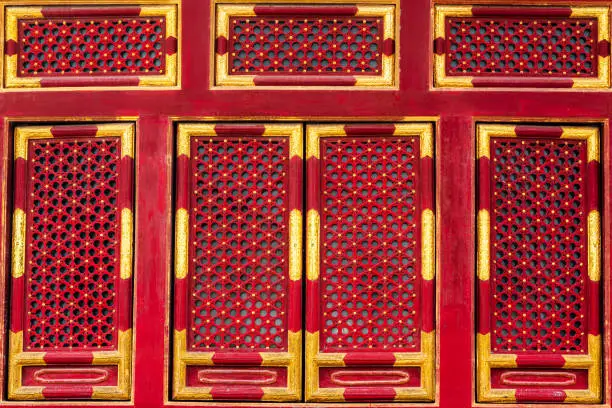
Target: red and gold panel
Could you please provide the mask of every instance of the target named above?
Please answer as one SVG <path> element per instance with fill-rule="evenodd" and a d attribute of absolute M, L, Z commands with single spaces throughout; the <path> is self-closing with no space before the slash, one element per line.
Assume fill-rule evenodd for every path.
<path fill-rule="evenodd" d="M 301 324 L 302 184 L 302 126 L 298 124 L 179 124 L 177 141 L 177 198 L 175 248 L 174 353 L 173 398 L 180 400 L 208 400 L 297 401 L 301 396 L 301 363 L 302 343 Z"/>
<path fill-rule="evenodd" d="M 439 87 L 499 87 L 606 88 L 610 87 L 610 46 L 609 7 L 573 7 L 568 6 L 538 7 L 440 5 L 435 7 L 434 36 L 434 86 Z"/>
<path fill-rule="evenodd" d="M 240 4 L 216 4 L 215 75 L 215 85 L 224 87 L 325 86 L 376 87 L 397 87 L 395 61 L 396 47 L 395 4 L 315 4 L 309 3 L 285 5 L 257 3 Z"/>
<path fill-rule="evenodd" d="M 347 401 L 433 401 L 435 377 L 434 279 L 435 275 L 435 222 L 433 198 L 433 126 L 429 123 L 398 123 L 371 125 L 313 125 L 307 127 L 307 223 L 306 400 L 320 402 Z"/>
<path fill-rule="evenodd" d="M 10 6 L 5 9 L 5 88 L 78 87 L 155 86 L 159 87 L 174 86 L 178 84 L 178 44 L 177 5 L 119 6 L 100 5 L 64 6 L 50 4 L 36 7 Z"/>
<path fill-rule="evenodd" d="M 99 125 L 19 126 L 14 131 L 14 203 L 8 385 L 8 398 L 14 400 L 57 399 L 105 399 L 128 400 L 131 394 L 132 316 L 133 176 L 134 124 L 100 124 Z"/>
<path fill-rule="evenodd" d="M 597 127 L 482 124 L 478 126 L 478 274 L 479 282 L 477 362 L 478 378 L 478 397 L 480 402 L 558 402 L 593 403 L 601 401 L 602 369 L 600 311 L 602 305 L 600 281 L 601 272 L 600 201 L 600 160 L 599 131 Z"/>

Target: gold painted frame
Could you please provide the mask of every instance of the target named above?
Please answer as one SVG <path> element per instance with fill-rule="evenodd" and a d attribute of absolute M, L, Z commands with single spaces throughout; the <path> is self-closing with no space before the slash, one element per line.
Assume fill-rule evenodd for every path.
<path fill-rule="evenodd" d="M 149 3 L 150 0 L 145 0 L 148 1 L 140 6 L 140 17 L 164 17 L 166 21 L 166 30 L 164 42 L 169 37 L 177 38 L 177 49 L 175 53 L 165 55 L 165 75 L 135 75 L 138 79 L 138 85 L 107 86 L 103 85 L 89 86 L 64 86 L 60 85 L 44 88 L 51 90 L 114 90 L 143 88 L 152 90 L 171 87 L 180 87 L 180 74 L 181 32 L 178 19 L 179 7 L 178 0 L 167 3 L 161 0 L 157 3 Z M 18 41 L 18 21 L 22 19 L 45 18 L 42 13 L 43 7 L 56 7 L 64 5 L 47 0 L 42 2 L 38 1 L 32 1 L 33 5 L 20 5 L 16 2 L 1 4 L 3 8 L 4 28 L 4 44 L 8 41 Z M 18 52 L 13 55 L 7 55 L 4 45 L 2 49 L 4 65 L 3 88 L 10 89 L 31 91 L 35 88 L 41 88 L 41 77 L 19 77 L 18 72 Z M 103 7 L 116 6 L 118 2 L 102 2 L 90 0 L 83 0 L 80 4 L 84 7 Z M 101 76 L 101 78 L 122 78 L 117 76 L 111 76 L 107 77 Z M 130 5 L 123 3 L 118 5 Z"/>
<path fill-rule="evenodd" d="M 287 330 L 287 352 L 259 352 L 262 367 L 287 367 L 287 388 L 262 387 L 263 393 L 262 401 L 299 401 L 302 394 L 302 332 Z M 181 330 L 173 329 L 173 349 L 172 395 L 175 400 L 205 400 L 210 401 L 214 399 L 211 393 L 212 387 L 191 387 L 187 385 L 186 374 L 188 365 L 216 366 L 213 360 L 214 352 L 193 352 L 187 350 L 187 329 Z M 186 208 L 177 208 L 175 218 L 174 280 L 184 279 L 188 278 L 189 262 L 188 258 L 189 232 L 189 215 Z M 288 271 L 290 280 L 299 284 L 302 273 L 302 212 L 297 209 L 292 209 L 289 215 L 289 250 Z M 213 138 L 224 137 L 217 134 L 214 124 L 198 123 L 180 123 L 177 128 L 176 156 L 190 156 L 191 138 L 205 136 Z M 302 158 L 303 143 L 302 138 L 303 128 L 302 124 L 275 124 L 264 124 L 263 137 L 287 137 L 289 141 L 289 156 Z"/>
<path fill-rule="evenodd" d="M 131 395 L 132 373 L 132 354 L 133 330 L 130 328 L 123 331 L 118 329 L 118 341 L 116 350 L 108 351 L 92 351 L 92 365 L 117 365 L 117 386 L 93 386 L 91 400 L 129 400 Z M 44 400 L 43 387 L 22 385 L 22 368 L 26 366 L 46 366 L 45 356 L 48 352 L 23 352 L 23 331 L 15 332 L 9 329 L 8 371 L 8 398 L 12 400 Z M 23 277 L 26 269 L 25 257 L 27 218 L 23 209 L 15 208 L 13 212 L 13 222 L 11 275 L 14 280 Z M 134 226 L 133 209 L 122 208 L 120 220 L 121 229 L 120 246 L 120 268 L 119 275 L 121 280 L 132 279 L 133 271 L 133 238 Z M 121 145 L 121 157 L 134 158 L 135 125 L 131 123 L 110 123 L 106 124 L 95 124 L 97 129 L 95 137 L 103 138 L 112 137 L 120 137 Z M 14 160 L 20 159 L 28 160 L 28 145 L 30 140 L 53 139 L 52 126 L 17 126 L 14 131 Z"/>
<path fill-rule="evenodd" d="M 439 54 L 433 52 L 433 88 L 472 88 L 473 76 L 447 76 L 446 71 L 446 52 Z M 433 39 L 446 39 L 446 18 L 451 17 L 472 17 L 472 5 L 435 5 L 433 15 Z M 596 18 L 598 22 L 598 41 L 610 41 L 609 7 L 571 6 L 571 18 Z M 573 82 L 572 88 L 577 88 L 577 90 L 610 88 L 610 56 L 598 55 L 598 78 L 571 78 Z M 495 79 L 502 81 L 504 77 L 499 76 Z M 528 10 L 528 6 L 522 6 Z"/>
<path fill-rule="evenodd" d="M 421 371 L 421 387 L 393 387 L 396 393 L 395 401 L 424 401 L 433 402 L 435 398 L 436 366 L 435 360 L 436 348 L 435 329 L 430 332 L 421 331 L 421 346 L 419 352 L 393 352 L 395 358 L 394 367 L 419 367 Z M 333 402 L 344 401 L 343 388 L 319 388 L 319 367 L 345 367 L 344 357 L 347 353 L 320 353 L 320 331 L 312 333 L 307 330 L 305 352 L 305 393 L 307 402 Z M 421 279 L 435 283 L 436 256 L 435 251 L 435 215 L 432 209 L 423 209 L 421 216 Z M 310 207 L 307 212 L 306 226 L 306 274 L 308 281 L 318 281 L 320 273 L 320 238 L 321 228 L 319 210 Z M 420 158 L 434 158 L 434 126 L 430 123 L 395 123 L 395 132 L 389 137 L 420 137 Z M 320 139 L 328 137 L 348 137 L 344 125 L 328 124 L 324 125 L 307 125 L 307 132 L 306 159 L 320 159 Z"/>
<path fill-rule="evenodd" d="M 219 2 L 213 3 L 213 11 L 215 15 L 211 47 L 213 51 L 214 69 L 210 69 L 215 73 L 211 81 L 211 87 L 243 89 L 322 89 L 330 90 L 330 86 L 300 85 L 257 86 L 254 81 L 256 75 L 229 75 L 229 56 L 230 50 L 222 55 L 215 53 L 215 42 L 217 38 L 222 37 L 229 38 L 230 20 L 232 16 L 255 17 L 255 5 L 260 4 L 272 4 L 263 0 L 252 1 L 241 3 L 224 3 Z M 384 36 L 383 40 L 388 39 L 395 41 L 395 49 L 393 54 L 389 55 L 382 54 L 382 70 L 381 75 L 355 75 L 355 84 L 351 86 L 333 86 L 332 89 L 357 89 L 361 88 L 376 89 L 397 89 L 399 80 L 399 27 L 397 23 L 399 10 L 399 6 L 392 2 L 366 2 L 357 4 L 357 12 L 354 17 L 381 17 L 384 22 Z M 336 2 L 324 3 L 320 1 L 300 4 L 328 4 L 332 5 Z"/>
<path fill-rule="evenodd" d="M 476 345 L 477 397 L 479 402 L 503 403 L 516 402 L 516 389 L 491 389 L 491 368 L 517 368 L 517 353 L 491 353 L 491 333 L 477 333 Z M 597 335 L 588 334 L 588 353 L 583 355 L 569 354 L 562 355 L 565 361 L 562 369 L 588 369 L 588 390 L 563 390 L 566 395 L 565 403 L 601 403 L 603 377 L 602 370 L 602 338 L 601 333 Z M 487 283 L 490 277 L 490 211 L 482 208 L 478 210 L 477 221 L 477 275 L 479 283 Z M 591 210 L 587 217 L 588 257 L 588 276 L 591 281 L 601 281 L 601 227 L 599 210 Z M 516 138 L 516 124 L 478 124 L 476 128 L 477 138 L 477 159 L 490 157 L 490 138 Z M 562 126 L 561 139 L 585 140 L 587 144 L 587 161 L 600 162 L 600 132 L 598 128 L 585 126 Z"/>

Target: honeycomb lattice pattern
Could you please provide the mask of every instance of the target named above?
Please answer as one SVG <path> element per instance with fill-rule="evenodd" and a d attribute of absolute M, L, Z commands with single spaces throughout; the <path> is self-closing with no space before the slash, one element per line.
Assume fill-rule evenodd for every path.
<path fill-rule="evenodd" d="M 123 18 L 111 17 L 90 17 L 74 18 L 64 19 L 48 18 L 33 20 L 19 20 L 19 62 L 18 75 L 23 77 L 64 75 L 75 76 L 104 75 L 140 75 L 165 73 L 165 19 L 161 17 L 127 17 Z"/>
<path fill-rule="evenodd" d="M 596 47 L 597 43 L 597 19 L 548 18 L 496 19 L 463 18 L 447 18 L 446 26 L 447 38 L 447 75 L 473 75 L 577 77 L 597 77 Z"/>
<path fill-rule="evenodd" d="M 321 208 L 321 258 L 322 348 L 326 350 L 377 349 L 416 351 L 420 343 L 419 295 L 419 216 L 417 192 L 419 153 L 419 138 L 377 138 L 324 138 L 321 143 L 322 175 Z"/>
<path fill-rule="evenodd" d="M 380 74 L 382 67 L 382 43 L 383 23 L 381 18 L 336 17 L 332 19 L 328 17 L 308 17 L 301 19 L 295 19 L 268 17 L 255 17 L 253 18 L 231 18 L 230 23 L 231 37 L 229 43 L 231 74 L 266 74 L 281 73 L 322 74 L 329 73 L 356 74 Z"/>
<path fill-rule="evenodd" d="M 289 153 L 288 139 L 282 138 L 253 138 L 192 138 L 192 180 L 190 249 L 191 269 L 190 329 L 189 340 L 191 349 L 280 349 L 286 346 L 288 267 L 288 210 L 287 201 Z"/>
<path fill-rule="evenodd" d="M 119 274 L 120 228 L 120 210 L 118 206 L 118 168 L 120 160 L 120 143 L 118 138 L 98 139 L 83 140 L 36 140 L 30 142 L 28 166 L 28 198 L 26 300 L 27 308 L 25 342 L 26 349 L 49 348 L 77 348 L 86 349 L 112 347 L 116 341 L 116 285 Z"/>
<path fill-rule="evenodd" d="M 586 307 L 587 247 L 585 203 L 586 141 L 546 140 L 522 140 L 492 139 L 492 203 L 491 282 L 493 293 L 492 343 L 493 351 L 560 352 L 584 352 L 586 348 Z"/>

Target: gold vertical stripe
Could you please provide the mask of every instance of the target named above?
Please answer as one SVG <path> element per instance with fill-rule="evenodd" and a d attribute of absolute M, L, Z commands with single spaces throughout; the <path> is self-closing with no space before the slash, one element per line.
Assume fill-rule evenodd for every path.
<path fill-rule="evenodd" d="M 600 280 L 601 272 L 601 229 L 600 216 L 598 210 L 593 210 L 589 212 L 587 221 L 588 251 L 588 275 L 591 280 L 596 282 Z"/>
<path fill-rule="evenodd" d="M 19 278 L 24 275 L 25 269 L 25 256 L 26 252 L 25 248 L 26 244 L 26 214 L 22 209 L 16 208 L 13 213 L 13 226 L 12 249 L 12 274 L 13 278 Z"/>
<path fill-rule="evenodd" d="M 482 209 L 478 212 L 477 221 L 478 236 L 477 255 L 477 262 L 478 278 L 481 280 L 488 280 L 490 275 L 490 219 L 488 210 Z"/>
<path fill-rule="evenodd" d="M 120 248 L 121 252 L 120 257 L 120 275 L 121 279 L 127 279 L 131 278 L 132 274 L 133 246 L 133 215 L 131 209 L 125 207 L 121 212 L 121 239 Z"/>
<path fill-rule="evenodd" d="M 312 281 L 314 280 L 318 280 L 319 276 L 320 260 L 319 250 L 320 230 L 320 220 L 318 211 L 311 209 L 307 213 L 307 254 L 308 258 L 306 267 L 307 269 L 307 279 Z"/>
<path fill-rule="evenodd" d="M 421 238 L 422 242 L 421 249 L 421 270 L 422 278 L 429 281 L 434 279 L 435 273 L 435 215 L 431 209 L 427 209 L 422 212 L 421 233 Z"/>
<path fill-rule="evenodd" d="M 302 255 L 302 215 L 301 211 L 297 209 L 293 209 L 290 213 L 289 222 L 289 276 L 292 281 L 298 281 L 301 279 L 302 271 L 301 265 Z"/>
<path fill-rule="evenodd" d="M 319 388 L 319 370 L 315 358 L 317 356 L 319 349 L 319 332 L 311 333 L 306 330 L 306 345 L 305 349 L 306 353 L 305 386 L 305 399 L 307 402 L 311 401 L 316 394 Z"/>
<path fill-rule="evenodd" d="M 175 225 L 176 229 L 175 248 L 175 277 L 178 279 L 183 279 L 187 277 L 188 271 L 188 247 L 189 225 L 189 215 L 187 209 L 179 208 L 176 213 L 176 218 Z"/>

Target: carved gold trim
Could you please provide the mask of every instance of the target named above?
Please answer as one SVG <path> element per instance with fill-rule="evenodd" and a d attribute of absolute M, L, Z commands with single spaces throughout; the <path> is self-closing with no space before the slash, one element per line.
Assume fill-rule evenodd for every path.
<path fill-rule="evenodd" d="M 311 281 L 319 280 L 319 264 L 320 260 L 319 256 L 320 224 L 320 220 L 318 211 L 314 209 L 309 209 L 307 213 L 307 261 L 306 265 L 307 279 Z"/>
<path fill-rule="evenodd" d="M 132 346 L 132 329 L 118 332 L 118 349 L 111 351 L 100 351 L 92 352 L 93 356 L 92 365 L 118 365 L 117 386 L 94 386 L 91 399 L 98 400 L 128 400 L 131 392 L 131 368 Z M 45 366 L 45 352 L 23 352 L 23 331 L 15 333 L 9 330 L 9 370 L 8 395 L 11 400 L 45 400 L 45 396 L 41 393 L 44 387 L 22 385 L 22 371 L 25 366 Z"/>
<path fill-rule="evenodd" d="M 431 209 L 426 209 L 422 211 L 421 230 L 421 270 L 422 278 L 429 281 L 434 279 L 435 275 L 435 215 Z"/>
<path fill-rule="evenodd" d="M 290 211 L 289 222 L 289 276 L 292 281 L 297 281 L 301 280 L 302 272 L 302 212 L 296 208 Z"/>
<path fill-rule="evenodd" d="M 120 279 L 130 279 L 132 275 L 133 247 L 133 217 L 132 210 L 128 208 L 123 208 L 121 212 L 121 222 L 120 263 Z"/>
<path fill-rule="evenodd" d="M 477 127 L 477 144 L 478 158 L 490 158 L 490 139 L 493 137 L 497 137 L 512 138 L 516 137 L 515 129 L 515 125 L 497 124 L 479 124 Z"/>
<path fill-rule="evenodd" d="M 591 280 L 596 282 L 600 280 L 601 272 L 601 224 L 599 211 L 593 210 L 589 212 L 587 220 L 588 256 L 588 275 Z"/>
<path fill-rule="evenodd" d="M 485 209 L 481 209 L 478 213 L 477 218 L 477 234 L 478 239 L 477 252 L 477 264 L 478 278 L 483 281 L 489 280 L 490 274 L 490 218 L 489 211 Z"/>
<path fill-rule="evenodd" d="M 175 279 L 184 279 L 187 277 L 189 268 L 188 250 L 189 234 L 189 214 L 187 209 L 181 208 L 176 210 L 175 229 Z"/>
<path fill-rule="evenodd" d="M 135 126 L 133 123 L 104 123 L 95 125 L 97 128 L 96 137 L 114 137 L 119 136 L 121 141 L 121 157 L 127 157 L 134 158 L 134 148 Z"/>
<path fill-rule="evenodd" d="M 15 208 L 13 215 L 13 225 L 12 248 L 12 267 L 11 269 L 12 277 L 16 279 L 22 277 L 25 271 L 26 243 L 26 215 L 23 209 Z"/>

